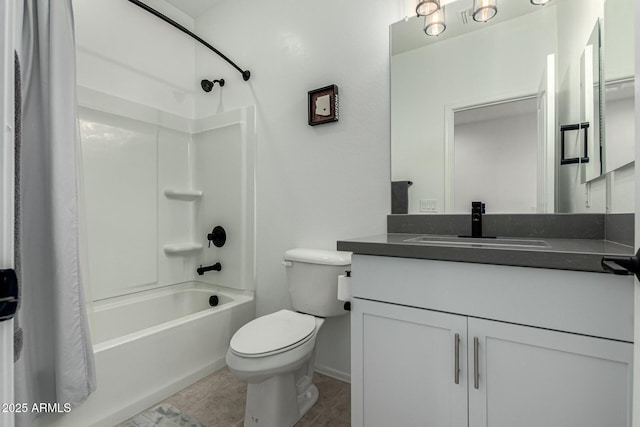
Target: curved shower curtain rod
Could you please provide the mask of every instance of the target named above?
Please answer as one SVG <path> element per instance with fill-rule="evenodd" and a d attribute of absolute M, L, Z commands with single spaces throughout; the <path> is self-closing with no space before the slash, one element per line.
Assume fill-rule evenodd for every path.
<path fill-rule="evenodd" d="M 244 81 L 248 81 L 251 74 L 249 70 L 243 70 L 231 60 L 210 44 L 194 33 L 170 18 L 138 0 L 129 0 L 129 1 L 168 23 L 198 41 L 202 44 L 207 47 L 229 63 L 242 74 Z"/>

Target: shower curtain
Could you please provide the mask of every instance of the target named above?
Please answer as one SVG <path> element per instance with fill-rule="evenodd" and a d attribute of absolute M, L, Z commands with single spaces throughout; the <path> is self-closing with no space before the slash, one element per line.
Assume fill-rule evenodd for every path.
<path fill-rule="evenodd" d="M 72 408 L 82 402 L 95 388 L 95 373 L 93 353 L 85 310 L 79 263 L 77 178 L 76 173 L 77 119 L 74 28 L 71 0 L 23 0 L 22 40 L 19 53 L 22 69 L 22 137 L 20 157 L 20 217 L 16 219 L 20 236 L 20 247 L 15 249 L 19 259 L 22 289 L 22 303 L 18 315 L 23 334 L 23 347 L 15 366 L 16 401 L 30 403 L 58 403 L 63 410 L 68 403 Z M 29 412 L 16 416 L 16 425 L 29 426 L 37 413 Z"/>

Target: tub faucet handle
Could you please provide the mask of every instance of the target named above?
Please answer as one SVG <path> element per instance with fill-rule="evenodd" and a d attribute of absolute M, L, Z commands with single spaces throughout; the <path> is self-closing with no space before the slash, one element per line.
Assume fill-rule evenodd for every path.
<path fill-rule="evenodd" d="M 218 225 L 213 228 L 212 232 L 207 234 L 207 239 L 209 242 L 208 247 L 211 247 L 212 242 L 216 247 L 220 247 L 224 246 L 227 237 L 225 229 L 221 226 Z"/>

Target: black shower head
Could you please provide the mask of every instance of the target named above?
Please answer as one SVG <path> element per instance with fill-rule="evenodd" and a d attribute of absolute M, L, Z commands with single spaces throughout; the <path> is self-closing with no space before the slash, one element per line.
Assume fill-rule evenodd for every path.
<path fill-rule="evenodd" d="M 204 78 L 201 82 L 201 86 L 202 88 L 205 92 L 209 92 L 212 90 L 213 86 L 213 82 L 205 79 Z"/>
<path fill-rule="evenodd" d="M 213 88 L 213 87 L 216 82 L 218 83 L 220 87 L 224 86 L 225 82 L 224 79 L 217 79 L 212 81 L 205 79 L 204 78 L 201 82 L 201 86 L 204 91 L 206 92 L 210 92 Z"/>

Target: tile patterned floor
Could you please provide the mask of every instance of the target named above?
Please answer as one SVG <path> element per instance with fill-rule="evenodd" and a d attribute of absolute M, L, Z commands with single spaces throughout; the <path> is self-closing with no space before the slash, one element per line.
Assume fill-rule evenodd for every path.
<path fill-rule="evenodd" d="M 246 391 L 246 383 L 239 381 L 225 368 L 210 375 L 161 402 L 174 406 L 208 427 L 230 427 L 243 426 L 244 410 Z M 314 377 L 314 382 L 319 390 L 319 400 L 296 425 L 296 427 L 345 427 L 350 426 L 350 384 L 316 373 Z"/>

